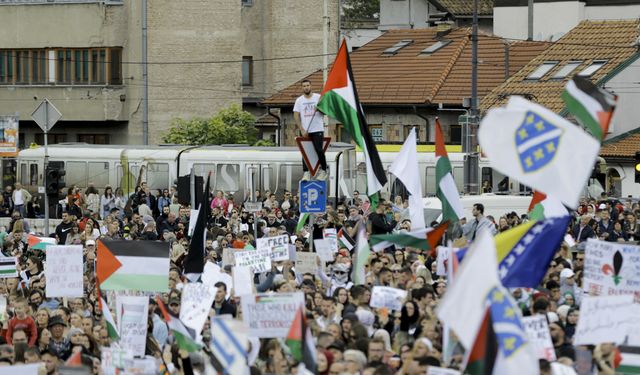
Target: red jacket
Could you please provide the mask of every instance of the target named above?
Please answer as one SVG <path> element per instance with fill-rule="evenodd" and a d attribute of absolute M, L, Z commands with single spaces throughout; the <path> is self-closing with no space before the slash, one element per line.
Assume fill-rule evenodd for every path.
<path fill-rule="evenodd" d="M 36 342 L 38 337 L 37 327 L 35 321 L 32 317 L 28 316 L 25 319 L 21 320 L 15 317 L 9 320 L 5 338 L 8 344 L 12 344 L 12 335 L 15 330 L 22 329 L 26 334 L 28 338 L 28 342 L 29 346 L 33 346 Z"/>

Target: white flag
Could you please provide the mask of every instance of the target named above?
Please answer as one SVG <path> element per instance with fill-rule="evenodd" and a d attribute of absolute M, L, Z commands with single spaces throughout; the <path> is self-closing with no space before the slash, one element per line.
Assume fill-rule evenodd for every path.
<path fill-rule="evenodd" d="M 493 168 L 534 189 L 555 197 L 570 207 L 576 207 L 584 186 L 591 172 L 601 144 L 585 131 L 553 112 L 539 105 L 519 97 L 511 97 L 507 106 L 491 109 L 482 121 L 478 134 L 478 139 L 483 151 L 490 160 Z"/>
<path fill-rule="evenodd" d="M 389 169 L 390 173 L 394 174 L 404 185 L 410 194 L 409 201 L 409 206 L 412 229 L 421 229 L 425 228 L 424 213 L 424 208 L 422 198 L 422 191 L 420 173 L 418 164 L 417 149 L 417 139 L 414 127 L 410 133 L 393 163 Z"/>

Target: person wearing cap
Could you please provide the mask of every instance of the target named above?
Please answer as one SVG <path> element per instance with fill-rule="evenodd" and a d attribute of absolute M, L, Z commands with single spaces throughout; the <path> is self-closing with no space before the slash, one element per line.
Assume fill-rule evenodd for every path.
<path fill-rule="evenodd" d="M 579 306 L 582 293 L 582 290 L 577 285 L 575 281 L 575 274 L 573 270 L 569 268 L 566 268 L 561 271 L 560 276 L 560 295 L 563 296 L 567 293 L 572 293 L 575 299 L 575 303 Z M 564 303 L 564 298 L 562 297 L 559 302 L 559 304 Z"/>
<path fill-rule="evenodd" d="M 70 356 L 71 352 L 71 344 L 69 340 L 64 336 L 64 332 L 67 325 L 63 319 L 59 316 L 55 315 L 49 321 L 48 325 L 48 329 L 51 333 L 51 338 L 48 345 L 49 350 L 59 358 L 65 360 Z"/>

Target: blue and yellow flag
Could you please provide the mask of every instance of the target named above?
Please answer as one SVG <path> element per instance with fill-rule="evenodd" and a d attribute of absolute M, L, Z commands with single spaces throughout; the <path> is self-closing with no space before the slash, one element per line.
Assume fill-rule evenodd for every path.
<path fill-rule="evenodd" d="M 497 254 L 498 272 L 502 284 L 506 287 L 519 287 L 534 288 L 538 286 L 545 274 L 552 259 L 564 238 L 570 217 L 568 216 L 554 217 L 543 220 L 533 220 L 494 236 Z M 460 262 L 465 255 L 467 248 L 459 250 L 456 254 Z"/>

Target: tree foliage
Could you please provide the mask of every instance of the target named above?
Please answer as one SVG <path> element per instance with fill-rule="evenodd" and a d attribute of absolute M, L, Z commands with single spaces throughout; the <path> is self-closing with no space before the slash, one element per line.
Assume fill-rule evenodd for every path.
<path fill-rule="evenodd" d="M 228 108 L 223 109 L 211 118 L 207 119 L 199 118 L 195 118 L 188 120 L 178 118 L 173 120 L 170 128 L 162 138 L 163 142 L 175 144 L 206 145 L 237 144 L 249 144 L 253 145 L 257 140 L 257 131 L 254 125 L 256 121 L 255 117 L 249 113 L 243 110 L 237 105 L 233 105 Z"/>
<path fill-rule="evenodd" d="M 380 6 L 380 0 L 344 0 L 343 6 L 343 10 L 345 19 L 350 20 L 371 20 L 379 18 Z"/>

